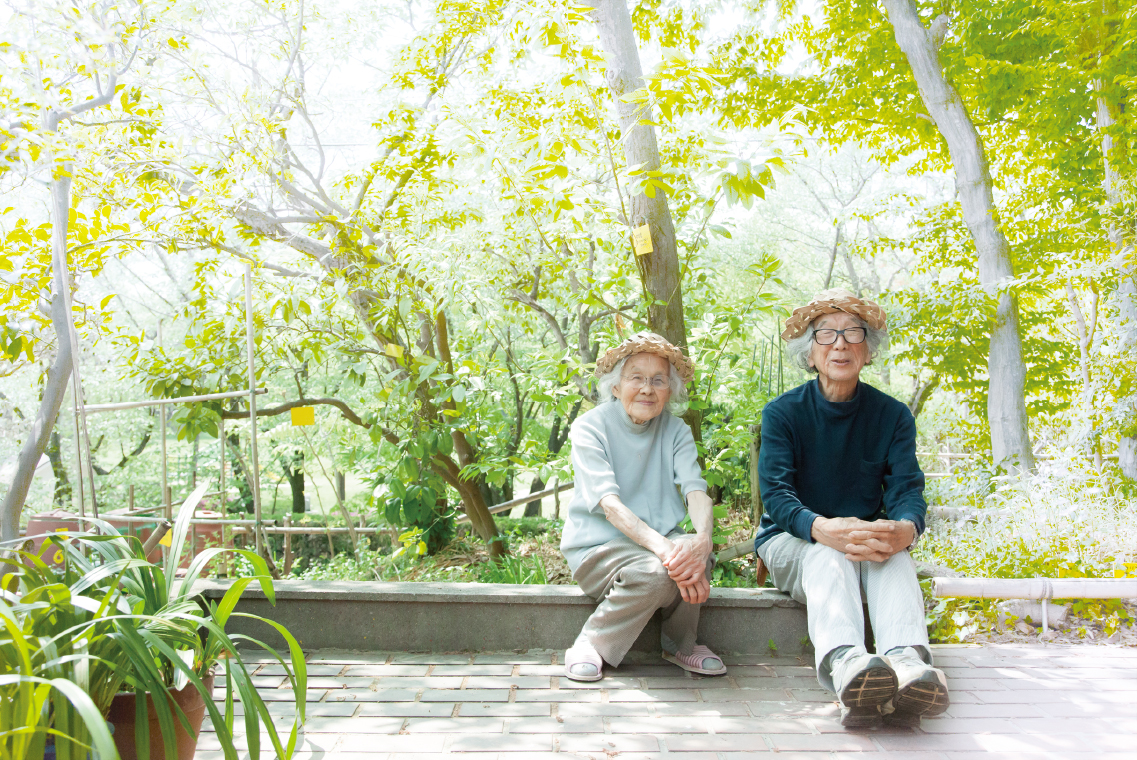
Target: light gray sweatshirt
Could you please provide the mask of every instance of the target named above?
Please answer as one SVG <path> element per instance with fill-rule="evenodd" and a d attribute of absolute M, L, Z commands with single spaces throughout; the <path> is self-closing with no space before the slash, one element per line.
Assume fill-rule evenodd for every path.
<path fill-rule="evenodd" d="M 662 535 L 668 535 L 686 516 L 685 497 L 693 491 L 707 491 L 698 463 L 696 447 L 689 427 L 685 422 L 665 411 L 644 425 L 635 425 L 617 399 L 599 405 L 577 419 L 572 426 L 570 436 L 574 474 L 574 495 L 569 505 L 560 548 L 573 572 L 593 549 L 624 534 L 607 520 L 599 503 L 603 497 L 614 493 L 639 518 Z"/>

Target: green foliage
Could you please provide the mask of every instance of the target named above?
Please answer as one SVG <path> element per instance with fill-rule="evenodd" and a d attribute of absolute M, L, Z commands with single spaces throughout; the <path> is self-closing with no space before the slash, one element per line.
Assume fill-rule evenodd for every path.
<path fill-rule="evenodd" d="M 477 575 L 478 583 L 543 584 L 548 582 L 547 575 L 543 564 L 539 557 L 522 557 L 507 555 L 497 560 L 490 560 L 483 564 Z"/>

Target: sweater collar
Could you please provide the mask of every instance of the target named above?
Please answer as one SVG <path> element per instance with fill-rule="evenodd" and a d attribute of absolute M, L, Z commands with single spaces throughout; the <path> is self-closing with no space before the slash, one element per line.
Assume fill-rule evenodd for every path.
<path fill-rule="evenodd" d="M 624 408 L 622 403 L 617 399 L 613 399 L 610 404 L 616 408 L 615 416 L 617 417 L 624 429 L 635 435 L 643 435 L 652 430 L 657 422 L 666 412 L 666 410 L 656 417 L 644 424 L 636 424 L 630 417 Z"/>
<path fill-rule="evenodd" d="M 810 389 L 817 407 L 828 414 L 839 417 L 849 416 L 857 412 L 864 394 L 862 390 L 863 383 L 858 382 L 856 392 L 851 400 L 843 402 L 832 402 L 827 400 L 821 392 L 819 378 L 814 378 L 810 383 Z"/>

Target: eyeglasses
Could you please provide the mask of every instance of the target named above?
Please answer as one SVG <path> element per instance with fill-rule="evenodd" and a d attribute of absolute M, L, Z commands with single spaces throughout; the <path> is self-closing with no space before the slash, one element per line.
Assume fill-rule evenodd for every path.
<path fill-rule="evenodd" d="M 650 384 L 652 388 L 660 391 L 669 387 L 670 383 L 669 377 L 664 375 L 655 375 L 649 379 L 641 375 L 634 374 L 630 376 L 622 376 L 621 380 L 634 390 L 639 390 Z"/>
<path fill-rule="evenodd" d="M 838 336 L 843 336 L 846 342 L 850 344 L 858 344 L 864 342 L 866 338 L 867 332 L 864 327 L 851 327 L 841 330 L 829 329 L 827 328 L 815 330 L 813 334 L 813 338 L 815 342 L 821 345 L 829 345 L 834 344 L 837 340 Z"/>

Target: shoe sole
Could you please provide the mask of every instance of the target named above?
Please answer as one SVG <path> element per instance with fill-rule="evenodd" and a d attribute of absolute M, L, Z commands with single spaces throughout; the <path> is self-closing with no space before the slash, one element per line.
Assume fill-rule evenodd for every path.
<path fill-rule="evenodd" d="M 947 688 L 930 672 L 927 677 L 919 679 L 907 685 L 896 693 L 894 704 L 896 712 L 916 716 L 934 716 L 943 713 L 950 704 Z"/>
<path fill-rule="evenodd" d="M 882 717 L 878 708 L 874 707 L 850 707 L 843 710 L 840 723 L 844 728 L 874 728 L 880 726 L 882 722 Z"/>
<path fill-rule="evenodd" d="M 869 707 L 881 705 L 893 698 L 897 690 L 897 678 L 891 669 L 887 667 L 875 667 L 867 669 L 856 675 L 840 694 L 841 703 L 847 707 Z"/>

